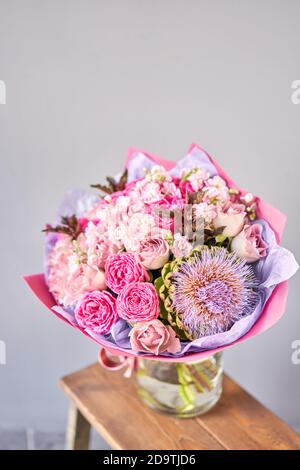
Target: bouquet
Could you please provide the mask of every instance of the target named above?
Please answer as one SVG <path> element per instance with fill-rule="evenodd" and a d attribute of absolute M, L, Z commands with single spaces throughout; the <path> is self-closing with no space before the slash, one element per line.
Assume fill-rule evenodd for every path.
<path fill-rule="evenodd" d="M 240 189 L 205 151 L 193 143 L 185 157 L 176 164 L 135 149 L 130 149 L 125 171 L 116 178 L 107 177 L 107 184 L 93 184 L 94 194 L 79 190 L 69 191 L 59 209 L 56 222 L 45 227 L 45 274 L 27 276 L 26 281 L 43 303 L 56 315 L 110 351 L 119 355 L 144 357 L 177 362 L 202 358 L 271 327 L 283 315 L 287 294 L 287 279 L 293 275 L 298 267 L 293 255 L 279 244 L 286 218 L 279 211 L 249 192 Z"/>

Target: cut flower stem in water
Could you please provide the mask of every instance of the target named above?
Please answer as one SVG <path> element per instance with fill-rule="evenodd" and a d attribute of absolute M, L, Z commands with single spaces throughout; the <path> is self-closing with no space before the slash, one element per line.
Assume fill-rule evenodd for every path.
<path fill-rule="evenodd" d="M 174 415 L 178 417 L 189 417 L 198 415 L 206 412 L 215 405 L 220 397 L 222 390 L 222 377 L 223 373 L 222 354 L 218 353 L 200 361 L 186 363 L 160 362 L 143 358 L 139 358 L 137 372 L 138 392 L 141 398 L 148 406 L 161 412 Z"/>

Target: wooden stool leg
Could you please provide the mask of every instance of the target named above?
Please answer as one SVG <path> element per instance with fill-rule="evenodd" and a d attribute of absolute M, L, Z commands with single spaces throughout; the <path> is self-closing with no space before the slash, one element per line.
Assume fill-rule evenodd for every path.
<path fill-rule="evenodd" d="M 85 418 L 73 402 L 71 402 L 69 413 L 67 429 L 66 438 L 66 450 L 87 450 L 89 447 L 89 441 L 91 425 Z"/>

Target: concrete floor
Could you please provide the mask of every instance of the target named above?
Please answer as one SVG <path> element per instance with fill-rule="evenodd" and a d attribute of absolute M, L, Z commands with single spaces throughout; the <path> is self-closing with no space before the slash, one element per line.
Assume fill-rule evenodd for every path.
<path fill-rule="evenodd" d="M 16 430 L 0 428 L 0 450 L 60 450 L 64 449 L 64 443 L 65 439 L 64 432 L 47 432 L 30 429 Z M 94 450 L 107 450 L 111 447 L 93 430 L 91 434 L 90 448 Z"/>

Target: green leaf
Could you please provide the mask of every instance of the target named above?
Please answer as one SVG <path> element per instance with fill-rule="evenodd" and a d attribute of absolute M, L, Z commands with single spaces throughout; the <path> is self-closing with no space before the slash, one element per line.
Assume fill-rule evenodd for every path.
<path fill-rule="evenodd" d="M 160 317 L 166 321 L 168 322 L 168 312 L 165 307 L 164 303 L 161 300 L 160 302 Z"/>
<path fill-rule="evenodd" d="M 160 288 L 164 286 L 164 283 L 162 277 L 158 277 L 160 278 L 155 279 L 154 283 L 155 289 L 156 289 L 159 294 L 160 292 Z"/>

